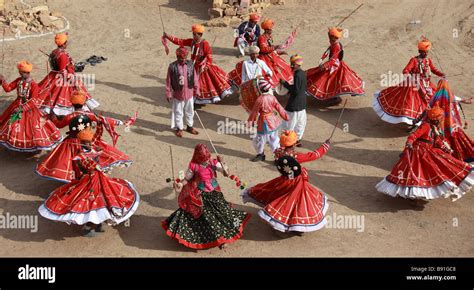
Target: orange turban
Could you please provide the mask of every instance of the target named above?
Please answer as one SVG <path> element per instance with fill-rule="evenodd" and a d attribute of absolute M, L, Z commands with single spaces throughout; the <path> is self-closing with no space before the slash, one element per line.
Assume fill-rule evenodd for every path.
<path fill-rule="evenodd" d="M 418 49 L 419 51 L 428 52 L 430 49 L 432 45 L 430 41 L 428 39 L 424 38 L 418 43 Z"/>
<path fill-rule="evenodd" d="M 55 38 L 55 42 L 57 46 L 61 46 L 65 44 L 67 42 L 68 38 L 68 34 L 66 33 L 62 33 L 60 34 L 56 34 Z"/>
<path fill-rule="evenodd" d="M 302 56 L 301 56 L 297 54 L 293 55 L 292 55 L 290 59 L 290 62 L 293 63 L 300 65 L 304 64 L 303 63 L 303 59 Z"/>
<path fill-rule="evenodd" d="M 261 25 L 262 29 L 266 30 L 271 29 L 273 29 L 274 24 L 273 20 L 269 19 L 265 19 L 262 23 Z"/>
<path fill-rule="evenodd" d="M 331 27 L 333 28 L 329 28 L 328 33 L 329 36 L 332 36 L 338 39 L 342 37 L 343 29 L 336 27 Z"/>
<path fill-rule="evenodd" d="M 79 141 L 90 142 L 92 142 L 94 135 L 92 129 L 88 128 L 81 131 L 77 134 L 77 137 Z"/>
<path fill-rule="evenodd" d="M 24 73 L 30 73 L 32 71 L 33 67 L 33 65 L 29 62 L 25 60 L 22 60 L 24 61 L 20 61 L 17 65 L 17 69 L 18 67 L 19 72 Z"/>
<path fill-rule="evenodd" d="M 444 117 L 444 110 L 437 105 L 435 105 L 435 106 L 427 111 L 427 115 L 429 120 L 439 120 L 439 121 L 443 119 Z"/>
<path fill-rule="evenodd" d="M 295 131 L 289 130 L 284 130 L 280 137 L 280 145 L 283 147 L 290 147 L 294 145 L 295 145 L 298 140 L 298 137 Z"/>
<path fill-rule="evenodd" d="M 260 20 L 260 16 L 258 14 L 254 13 L 252 13 L 251 15 L 250 13 L 249 20 L 253 22 L 258 22 Z"/>
<path fill-rule="evenodd" d="M 75 93 L 71 95 L 70 100 L 73 105 L 84 105 L 87 100 L 86 96 L 81 92 L 80 91 L 76 91 Z"/>
<path fill-rule="evenodd" d="M 203 25 L 196 24 L 192 26 L 192 32 L 195 33 L 202 33 L 200 34 L 204 33 L 205 29 Z"/>

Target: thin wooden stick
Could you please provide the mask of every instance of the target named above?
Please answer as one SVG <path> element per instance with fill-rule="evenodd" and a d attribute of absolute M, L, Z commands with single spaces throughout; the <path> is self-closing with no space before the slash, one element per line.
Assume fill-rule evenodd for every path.
<path fill-rule="evenodd" d="M 345 109 L 347 102 L 347 98 L 345 101 L 342 109 L 338 119 L 329 138 L 327 139 L 330 140 L 331 140 L 339 123 L 340 122 Z"/>
<path fill-rule="evenodd" d="M 363 3 L 361 4 L 348 15 L 339 22 L 336 26 L 337 27 L 338 27 L 344 22 L 358 10 L 365 4 Z"/>

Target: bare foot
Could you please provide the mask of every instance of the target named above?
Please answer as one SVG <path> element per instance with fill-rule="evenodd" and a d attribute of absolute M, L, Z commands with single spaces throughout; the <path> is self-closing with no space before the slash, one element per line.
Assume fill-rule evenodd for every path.
<path fill-rule="evenodd" d="M 224 243 L 225 244 L 221 244 L 219 247 L 219 249 L 221 249 L 222 250 L 227 248 L 228 246 L 228 244 Z"/>

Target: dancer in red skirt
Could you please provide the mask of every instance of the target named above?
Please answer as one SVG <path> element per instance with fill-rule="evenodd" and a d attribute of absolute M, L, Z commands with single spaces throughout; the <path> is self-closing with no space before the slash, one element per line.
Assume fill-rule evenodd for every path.
<path fill-rule="evenodd" d="M 103 232 L 102 223 L 106 222 L 112 225 L 116 225 L 130 218 L 137 209 L 139 202 L 139 196 L 133 185 L 129 182 L 123 179 L 113 178 L 108 177 L 99 163 L 100 155 L 105 152 L 101 148 L 94 145 L 94 138 L 99 137 L 89 128 L 83 130 L 76 135 L 80 143 L 80 149 L 74 159 L 74 169 L 76 178 L 70 183 L 62 186 L 52 192 L 47 200 L 39 207 L 39 213 L 46 218 L 55 221 L 65 222 L 71 224 L 85 225 L 84 230 L 84 235 L 92 235 L 92 225 L 96 225 L 95 232 Z"/>
<path fill-rule="evenodd" d="M 43 101 L 43 110 L 49 114 L 52 108 L 56 115 L 66 115 L 74 112 L 74 108 L 70 100 L 71 95 L 77 91 L 81 91 L 85 93 L 87 100 L 83 110 L 92 110 L 98 107 L 99 103 L 92 98 L 87 91 L 84 85 L 75 73 L 75 66 L 67 50 L 68 42 L 68 34 L 64 33 L 55 35 L 55 42 L 58 47 L 49 54 L 51 69 L 50 73 L 39 83 L 40 91 L 40 96 Z"/>
<path fill-rule="evenodd" d="M 442 79 L 438 82 L 438 86 L 434 96 L 430 103 L 430 107 L 439 106 L 445 111 L 444 126 L 444 133 L 447 141 L 448 141 L 453 152 L 453 156 L 466 162 L 474 162 L 474 143 L 464 131 L 456 99 L 457 98 L 451 91 L 447 80 Z"/>
<path fill-rule="evenodd" d="M 17 90 L 17 98 L 0 117 L 0 144 L 11 150 L 22 152 L 34 152 L 42 150 L 50 150 L 56 146 L 62 139 L 61 133 L 51 121 L 47 120 L 39 108 L 41 101 L 38 96 L 39 89 L 37 84 L 30 76 L 33 66 L 27 61 L 21 61 L 17 66 L 21 76 L 10 83 L 6 82 L 4 76 L 0 76 L 0 80 L 3 88 L 7 93 L 15 89 Z"/>
<path fill-rule="evenodd" d="M 83 107 L 86 97 L 77 91 L 70 99 L 77 109 L 74 113 L 64 117 L 53 116 L 52 119 L 59 128 L 69 126 L 69 130 L 68 135 L 63 142 L 47 155 L 42 162 L 37 165 L 36 169 L 36 173 L 43 177 L 63 182 L 69 182 L 75 179 L 72 159 L 80 148 L 80 145 L 77 139 L 77 134 L 81 131 L 92 126 L 92 121 L 97 123 L 96 138 L 94 138 L 94 146 L 102 147 L 103 153 L 99 158 L 99 164 L 103 170 L 118 166 L 129 166 L 132 162 L 129 157 L 114 147 L 117 141 L 119 136 L 115 130 L 115 126 L 124 124 L 122 121 L 111 118 L 104 117 L 91 112 L 86 112 L 79 110 Z M 109 133 L 112 138 L 114 146 L 107 144 L 101 137 L 104 129 Z M 124 125 L 129 126 L 134 122 L 128 120 Z"/>
<path fill-rule="evenodd" d="M 306 169 L 299 164 L 302 163 L 316 160 L 322 157 L 329 149 L 330 140 L 328 140 L 319 148 L 314 151 L 306 153 L 296 152 L 295 146 L 298 139 L 297 134 L 293 131 L 284 131 L 280 138 L 280 143 L 282 147 L 275 152 L 275 157 L 277 161 L 277 167 L 282 175 L 265 183 L 262 183 L 246 189 L 241 193 L 244 203 L 252 202 L 263 207 L 258 213 L 260 217 L 270 224 L 274 229 L 283 232 L 295 232 L 300 233 L 316 231 L 324 227 L 326 223 L 325 215 L 328 208 L 328 204 L 326 195 L 310 184 L 308 180 L 308 174 Z"/>
<path fill-rule="evenodd" d="M 185 39 L 181 39 L 168 34 L 164 33 L 163 37 L 170 40 L 173 43 L 180 46 L 186 46 L 191 48 L 191 59 L 197 72 L 199 73 L 200 89 L 200 93 L 195 100 L 195 103 L 199 104 L 216 103 L 232 93 L 231 85 L 229 83 L 227 73 L 213 63 L 212 50 L 211 45 L 205 40 L 201 38 L 205 30 L 203 25 L 192 25 L 193 38 Z"/>
<path fill-rule="evenodd" d="M 414 125 L 427 106 L 434 94 L 436 88 L 431 81 L 431 73 L 444 78 L 444 74 L 435 67 L 432 60 L 428 56 L 432 43 L 424 37 L 418 44 L 419 55 L 412 58 L 402 72 L 406 77 L 404 81 L 397 85 L 392 86 L 375 93 L 375 97 L 373 103 L 373 108 L 382 120 L 394 124 L 401 123 L 405 123 L 410 125 Z"/>
<path fill-rule="evenodd" d="M 401 157 L 394 167 L 389 175 L 376 185 L 377 190 L 394 197 L 398 196 L 409 199 L 420 199 L 429 200 L 444 197 L 452 197 L 453 201 L 458 199 L 471 189 L 474 182 L 474 175 L 472 168 L 469 164 L 457 159 L 450 154 L 452 151 L 443 135 L 443 126 L 444 112 L 440 107 L 436 106 L 427 111 L 427 122 L 423 122 L 417 130 L 408 137 L 406 145 Z"/>
<path fill-rule="evenodd" d="M 280 56 L 288 53 L 282 51 L 280 45 L 274 45 L 272 33 L 273 31 L 274 23 L 271 19 L 266 19 L 261 25 L 262 29 L 264 29 L 264 33 L 258 38 L 258 47 L 260 48 L 260 52 L 259 59 L 263 60 L 272 71 L 271 82 L 273 86 L 277 85 L 281 79 L 291 83 L 293 80 L 293 72 L 290 65 Z"/>
<path fill-rule="evenodd" d="M 228 176 L 228 169 L 221 156 L 217 156 L 217 159 L 213 159 L 207 147 L 203 144 L 198 144 L 195 148 L 194 154 L 187 170 L 185 180 L 177 182 L 175 182 L 175 189 L 181 191 L 178 200 L 180 208 L 170 215 L 167 219 L 162 222 L 162 226 L 165 230 L 167 235 L 189 248 L 196 249 L 206 249 L 219 246 L 221 249 L 227 244 L 235 241 L 241 237 L 245 226 L 251 215 L 234 208 L 230 203 L 225 200 L 220 187 L 217 181 L 217 170 Z"/>
<path fill-rule="evenodd" d="M 328 49 L 324 53 L 321 58 L 320 64 L 318 67 L 307 70 L 307 93 L 319 100 L 324 101 L 340 101 L 340 95 L 349 95 L 356 96 L 364 94 L 364 84 L 361 78 L 352 70 L 351 70 L 343 60 L 344 54 L 344 50 L 342 45 L 339 41 L 343 34 L 343 29 L 334 27 L 329 29 L 328 34 L 330 45 Z"/>

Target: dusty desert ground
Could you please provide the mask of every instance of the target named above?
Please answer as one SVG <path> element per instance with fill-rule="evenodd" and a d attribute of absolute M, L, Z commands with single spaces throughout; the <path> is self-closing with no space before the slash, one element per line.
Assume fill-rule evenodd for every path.
<path fill-rule="evenodd" d="M 329 215 L 364 216 L 365 230 L 328 228 L 303 236 L 278 237 L 257 215 L 257 207 L 242 204 L 235 186 L 227 179 L 220 179 L 226 198 L 253 215 L 241 239 L 225 250 L 214 249 L 196 252 L 185 248 L 166 236 L 159 223 L 178 207 L 171 187 L 163 181 L 170 175 L 169 145 L 173 146 L 176 167 L 184 170 L 191 157 L 195 144 L 207 141 L 204 134 L 177 139 L 169 128 L 170 109 L 164 98 L 164 82 L 168 63 L 174 60 L 174 55 L 166 56 L 159 40 L 162 32 L 157 5 L 163 4 L 164 23 L 169 33 L 188 37 L 191 24 L 207 21 L 207 3 L 201 0 L 92 0 L 49 0 L 47 5 L 62 12 L 70 21 L 72 43 L 69 48 L 74 59 L 81 60 L 93 54 L 106 56 L 109 60 L 84 72 L 96 74 L 96 87 L 92 93 L 101 103 L 100 110 L 106 115 L 123 119 L 138 109 L 140 118 L 131 133 L 123 133 L 117 146 L 133 158 L 134 164 L 128 169 L 117 169 L 113 175 L 131 180 L 141 194 L 142 201 L 129 226 L 107 227 L 105 233 L 93 239 L 81 237 L 79 227 L 52 222 L 39 217 L 38 232 L 32 233 L 28 230 L 0 230 L 0 256 L 29 256 L 198 257 L 262 257 L 285 256 L 297 257 L 348 256 L 474 256 L 474 192 L 454 203 L 449 200 L 434 200 L 421 209 L 412 207 L 407 201 L 384 196 L 375 190 L 374 185 L 386 175 L 396 161 L 407 136 L 403 128 L 382 122 L 371 108 L 373 92 L 380 88 L 380 75 L 391 71 L 399 73 L 411 57 L 415 55 L 417 39 L 424 34 L 433 41 L 445 72 L 452 77 L 449 82 L 457 95 L 474 97 L 474 84 L 472 76 L 474 69 L 474 5 L 472 1 L 384 0 L 367 0 L 364 7 L 343 25 L 349 29 L 351 42 L 346 49 L 345 60 L 366 82 L 366 96 L 350 99 L 342 121 L 349 126 L 349 132 L 337 131 L 332 149 L 323 159 L 307 165 L 312 183 L 328 193 L 330 204 Z M 286 6 L 277 6 L 266 10 L 265 15 L 276 20 L 275 39 L 281 41 L 298 23 L 301 29 L 294 46 L 289 49 L 289 55 L 297 52 L 305 56 L 305 68 L 316 65 L 327 44 L 326 29 L 340 20 L 360 3 L 345 0 L 331 1 L 287 0 Z M 41 179 L 32 172 L 39 157 L 10 152 L 2 148 L 0 152 L 0 212 L 21 215 L 35 215 L 40 204 L 59 183 Z M 227 117 L 233 120 L 245 120 L 247 115 L 238 104 L 238 96 L 233 96 L 219 104 L 204 106 L 199 112 L 220 153 L 224 155 L 231 169 L 249 183 L 263 182 L 276 176 L 277 172 L 269 161 L 265 164 L 248 162 L 254 154 L 248 135 L 217 135 L 217 122 Z M 46 74 L 46 59 L 37 49 L 49 51 L 54 48 L 52 36 L 6 43 L 5 72 L 9 80 L 16 77 L 15 62 L 28 57 L 36 66 L 34 77 L 38 81 Z M 328 137 L 340 111 L 340 107 L 325 108 L 310 99 L 304 150 L 314 149 Z M 214 41 L 214 60 L 228 72 L 236 62 L 231 28 L 210 28 L 204 37 Z M 15 95 L 2 93 L 0 111 L 5 109 Z M 474 106 L 464 106 L 469 122 L 474 114 Z M 412 20 L 422 20 L 418 25 L 406 25 Z M 458 29 L 459 37 L 453 37 L 453 29 Z M 467 131 L 472 136 L 472 125 Z"/>

